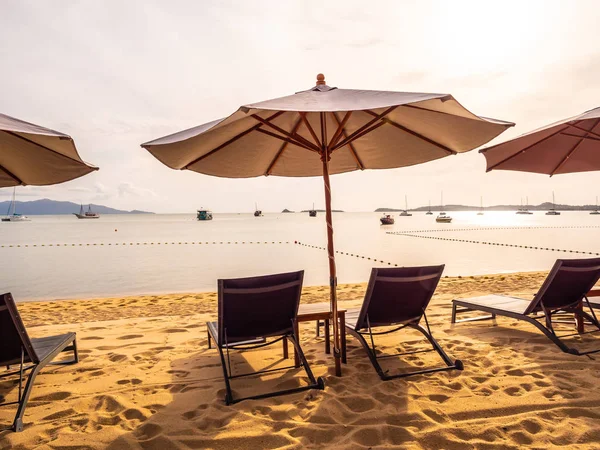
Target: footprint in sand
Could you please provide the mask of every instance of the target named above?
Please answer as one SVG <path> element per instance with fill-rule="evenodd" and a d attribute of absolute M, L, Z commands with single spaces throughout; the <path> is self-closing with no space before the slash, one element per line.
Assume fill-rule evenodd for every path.
<path fill-rule="evenodd" d="M 127 340 L 139 338 L 144 336 L 143 335 L 137 334 L 133 334 L 131 335 L 127 335 L 118 337 L 117 339 L 120 340 Z"/>
<path fill-rule="evenodd" d="M 166 333 L 177 333 L 188 332 L 188 330 L 187 329 L 179 328 L 172 328 L 164 331 Z"/>
<path fill-rule="evenodd" d="M 71 396 L 71 392 L 60 391 L 54 393 L 34 398 L 33 401 L 40 402 L 51 401 L 49 402 L 63 400 Z"/>
<path fill-rule="evenodd" d="M 105 338 L 98 336 L 91 336 L 87 337 L 84 337 L 78 338 L 83 341 L 86 340 L 101 340 Z"/>
<path fill-rule="evenodd" d="M 120 362 L 126 359 L 127 359 L 127 357 L 126 355 L 118 354 L 111 353 L 110 355 L 109 353 L 109 360 L 113 362 Z"/>

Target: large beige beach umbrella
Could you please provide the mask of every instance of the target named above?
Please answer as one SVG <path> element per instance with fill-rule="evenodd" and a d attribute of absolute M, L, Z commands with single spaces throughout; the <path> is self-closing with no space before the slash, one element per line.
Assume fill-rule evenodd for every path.
<path fill-rule="evenodd" d="M 0 113 L 0 188 L 23 185 L 50 185 L 65 182 L 80 177 L 99 169 L 86 163 L 80 158 L 72 138 L 65 134 L 17 119 Z"/>
<path fill-rule="evenodd" d="M 323 75 L 318 74 L 316 87 L 286 97 L 245 105 L 228 117 L 146 143 L 141 145 L 167 166 L 180 170 L 190 170 L 209 175 L 233 178 L 245 178 L 270 175 L 292 177 L 322 176 L 324 180 L 330 278 L 330 295 L 332 316 L 337 318 L 336 271 L 332 219 L 330 175 L 358 170 L 395 168 L 413 165 L 474 149 L 495 137 L 514 124 L 480 117 L 468 111 L 449 94 L 436 94 L 340 89 L 327 86 Z M 336 374 L 341 375 L 340 354 L 340 337 L 337 320 L 333 320 L 334 348 Z"/>
<path fill-rule="evenodd" d="M 502 143 L 480 150 L 485 156 L 487 163 L 487 171 L 496 170 L 507 170 L 529 172 L 552 175 L 600 170 L 600 106 L 577 116 L 566 119 L 527 133 Z"/>

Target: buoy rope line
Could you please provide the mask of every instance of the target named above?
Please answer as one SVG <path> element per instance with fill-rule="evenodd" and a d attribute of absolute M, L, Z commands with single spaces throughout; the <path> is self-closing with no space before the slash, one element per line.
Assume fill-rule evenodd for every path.
<path fill-rule="evenodd" d="M 111 243 L 90 243 L 38 244 L 6 244 L 0 245 L 0 248 L 20 248 L 43 247 L 79 247 L 102 246 L 147 246 L 170 245 L 232 245 L 253 244 L 251 245 L 264 244 L 272 245 L 275 244 L 290 244 L 290 241 L 211 241 L 197 241 L 185 242 L 133 242 Z"/>
<path fill-rule="evenodd" d="M 398 264 L 382 260 L 353 253 L 351 253 L 335 250 L 335 253 L 338 254 L 368 260 L 385 264 L 392 266 L 398 267 Z M 301 246 L 320 250 L 327 251 L 326 247 L 324 247 L 313 245 L 302 243 L 299 241 L 295 241 L 294 243 Z"/>
<path fill-rule="evenodd" d="M 427 236 L 404 233 L 391 233 L 408 237 L 437 240 L 457 242 L 465 243 L 486 245 L 507 247 L 520 248 L 532 250 L 536 250 L 560 252 L 582 254 L 593 255 L 600 256 L 600 253 L 583 251 L 552 248 L 546 247 L 511 244 L 484 241 L 470 240 L 466 239 L 446 238 L 434 236 Z"/>
<path fill-rule="evenodd" d="M 475 231 L 518 230 L 552 229 L 595 229 L 600 228 L 598 225 L 591 225 L 589 226 L 535 226 L 513 227 L 485 227 L 463 228 L 450 228 L 428 229 L 417 230 L 395 231 L 388 231 L 387 234 L 391 234 L 420 233 L 454 232 L 455 231 Z"/>

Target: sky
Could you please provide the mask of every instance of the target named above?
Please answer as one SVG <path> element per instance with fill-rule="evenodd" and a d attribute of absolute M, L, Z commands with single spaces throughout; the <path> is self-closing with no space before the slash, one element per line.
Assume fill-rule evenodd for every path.
<path fill-rule="evenodd" d="M 516 126 L 491 142 L 497 143 L 539 127 L 600 106 L 600 9 L 596 0 L 483 2 L 479 1 L 283 1 L 91 0 L 46 2 L 21 0 L 3 0 L 0 18 L 0 112 L 72 135 L 83 159 L 101 168 L 97 172 L 57 186 L 18 188 L 18 200 L 46 198 L 165 213 L 192 213 L 202 206 L 217 212 L 252 212 L 256 203 L 265 212 L 325 207 L 322 178 L 282 178 L 226 179 L 169 169 L 140 147 L 141 143 L 229 115 L 241 105 L 279 97 L 312 87 L 317 73 L 325 73 L 328 85 L 343 88 L 448 93 L 477 115 L 516 122 Z M 410 207 L 439 203 L 442 190 L 445 204 L 496 204 L 517 204 L 527 196 L 531 205 L 551 200 L 554 190 L 557 203 L 592 204 L 600 193 L 597 172 L 554 176 L 502 171 L 485 172 L 485 157 L 474 151 L 409 168 L 357 172 L 332 176 L 333 208 L 349 211 L 371 211 L 378 207 L 403 207 L 405 194 Z M 12 196 L 12 189 L 0 189 L 0 201 Z"/>

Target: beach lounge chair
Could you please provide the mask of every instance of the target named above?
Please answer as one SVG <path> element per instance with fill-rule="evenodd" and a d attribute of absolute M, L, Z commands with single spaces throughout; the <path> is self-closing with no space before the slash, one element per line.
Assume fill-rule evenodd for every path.
<path fill-rule="evenodd" d="M 460 360 L 452 361 L 433 337 L 427 319 L 425 311 L 434 293 L 444 269 L 444 265 L 439 266 L 391 268 L 373 268 L 363 303 L 362 308 L 348 310 L 346 314 L 346 330 L 360 342 L 366 351 L 372 364 L 382 380 L 387 380 L 415 375 L 455 369 L 462 370 L 464 366 Z M 388 334 L 407 327 L 417 330 L 425 336 L 432 346 L 432 350 L 436 351 L 441 357 L 446 366 L 435 368 L 430 368 L 390 375 L 379 365 L 379 359 L 417 353 L 423 350 L 387 355 L 378 355 L 373 336 Z M 394 326 L 394 329 L 374 332 L 373 328 Z M 422 318 L 425 322 L 426 328 L 419 324 Z M 369 338 L 370 345 L 366 342 Z"/>
<path fill-rule="evenodd" d="M 539 290 L 532 300 L 498 295 L 490 295 L 479 297 L 453 300 L 452 323 L 493 319 L 498 315 L 523 320 L 535 326 L 541 331 L 564 352 L 576 355 L 584 355 L 600 351 L 596 350 L 581 352 L 565 344 L 561 339 L 574 334 L 558 336 L 555 332 L 552 323 L 553 317 L 559 318 L 565 314 L 573 314 L 582 320 L 586 320 L 598 329 L 593 332 L 600 330 L 600 325 L 586 295 L 590 289 L 594 286 L 600 277 L 600 258 L 588 259 L 557 260 L 549 274 Z M 489 315 L 456 320 L 457 312 L 480 311 L 489 313 Z M 590 315 L 582 309 L 583 303 L 590 309 Z"/>
<path fill-rule="evenodd" d="M 225 401 L 227 405 L 248 399 L 257 399 L 314 389 L 324 389 L 323 378 L 315 379 L 299 344 L 298 329 L 296 319 L 300 300 L 304 271 L 295 272 L 247 278 L 218 280 L 218 322 L 207 322 L 209 348 L 211 348 L 211 339 L 215 343 L 220 355 L 226 388 Z M 292 342 L 299 360 L 309 379 L 309 385 L 236 399 L 233 396 L 230 380 L 237 378 L 300 367 L 296 365 L 234 375 L 231 369 L 230 350 L 251 350 L 283 341 L 285 359 L 287 355 L 287 340 Z"/>
<path fill-rule="evenodd" d="M 23 430 L 23 415 L 29 399 L 35 379 L 41 369 L 48 365 L 61 364 L 73 364 L 78 362 L 78 356 L 75 333 L 67 333 L 61 335 L 30 339 L 18 312 L 12 295 L 9 293 L 0 295 L 0 367 L 6 365 L 8 372 L 0 374 L 0 378 L 18 375 L 18 401 L 0 403 L 0 406 L 5 406 L 19 404 L 11 429 L 18 432 Z M 52 362 L 60 353 L 67 351 L 73 351 L 73 360 Z M 30 371 L 24 390 L 22 386 L 23 378 L 27 371 Z M 10 370 L 13 365 L 19 365 L 19 370 Z"/>

